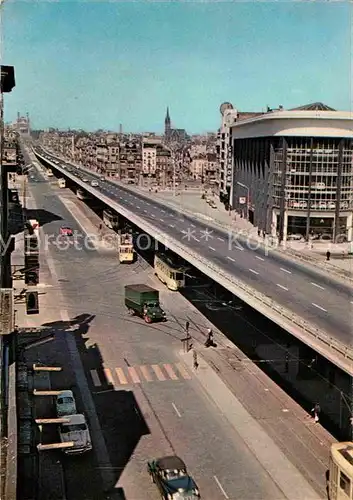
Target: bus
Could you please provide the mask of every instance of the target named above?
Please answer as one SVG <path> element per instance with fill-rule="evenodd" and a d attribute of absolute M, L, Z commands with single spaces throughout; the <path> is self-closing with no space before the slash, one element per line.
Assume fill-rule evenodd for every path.
<path fill-rule="evenodd" d="M 161 282 L 165 284 L 169 290 L 176 291 L 181 288 L 185 287 L 185 273 L 183 269 L 172 261 L 172 259 L 167 256 L 163 254 L 155 254 L 154 263 L 155 275 L 159 278 Z"/>
<path fill-rule="evenodd" d="M 47 176 L 49 177 L 53 177 L 54 173 L 53 175 L 52 169 L 47 169 Z"/>
<path fill-rule="evenodd" d="M 133 243 L 133 237 L 131 233 L 118 233 L 118 255 L 120 263 L 133 263 L 134 261 L 135 255 Z"/>
<path fill-rule="evenodd" d="M 119 225 L 119 215 L 110 210 L 104 210 L 103 213 L 103 221 L 105 225 L 111 229 L 118 229 Z"/>
<path fill-rule="evenodd" d="M 327 492 L 328 500 L 353 500 L 353 442 L 342 442 L 340 443 L 334 443 L 331 445 L 330 456 L 330 463 L 327 475 Z"/>
<path fill-rule="evenodd" d="M 65 188 L 66 186 L 66 180 L 64 178 L 60 178 L 58 181 L 59 188 Z"/>

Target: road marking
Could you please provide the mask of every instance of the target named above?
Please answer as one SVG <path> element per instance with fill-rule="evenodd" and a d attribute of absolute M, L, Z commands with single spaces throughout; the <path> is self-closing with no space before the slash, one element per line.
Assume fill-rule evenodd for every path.
<path fill-rule="evenodd" d="M 141 207 L 137 205 L 136 208 L 140 209 Z"/>
<path fill-rule="evenodd" d="M 106 380 L 107 381 L 109 385 L 114 385 L 114 381 L 111 370 L 108 368 L 104 368 L 103 370 Z"/>
<path fill-rule="evenodd" d="M 98 387 L 102 385 L 97 372 L 97 371 L 93 369 L 91 370 L 90 371 L 93 382 L 96 387 Z"/>
<path fill-rule="evenodd" d="M 315 303 L 312 303 L 313 306 L 325 312 L 327 312 L 327 310 L 320 306 Z"/>
<path fill-rule="evenodd" d="M 176 225 L 170 224 L 169 223 L 169 227 L 174 228 L 175 226 Z"/>
<path fill-rule="evenodd" d="M 325 290 L 325 288 L 313 282 L 311 282 L 312 285 L 323 290 Z"/>
<path fill-rule="evenodd" d="M 190 380 L 191 378 L 190 374 L 187 371 L 181 363 L 176 363 L 175 365 L 180 373 L 184 379 L 186 379 Z"/>
<path fill-rule="evenodd" d="M 349 302 L 352 304 L 353 304 L 353 301 Z"/>
<path fill-rule="evenodd" d="M 277 284 L 277 286 L 287 291 L 288 291 L 288 288 L 287 288 L 280 284 Z"/>
<path fill-rule="evenodd" d="M 220 237 L 217 237 L 218 240 L 224 242 L 224 239 Z"/>
<path fill-rule="evenodd" d="M 195 237 L 194 238 L 195 241 L 200 242 L 200 240 Z"/>
<path fill-rule="evenodd" d="M 174 403 L 172 403 L 173 408 L 178 416 L 179 417 L 181 418 L 181 415 L 178 409 Z"/>
<path fill-rule="evenodd" d="M 259 260 L 264 261 L 265 259 L 259 256 L 254 256 Z"/>
<path fill-rule="evenodd" d="M 145 379 L 149 382 L 153 381 L 153 380 L 146 366 L 140 366 L 140 369 Z"/>
<path fill-rule="evenodd" d="M 193 224 L 191 224 L 191 227 L 195 228 L 196 226 Z"/>
<path fill-rule="evenodd" d="M 249 267 L 249 271 L 256 275 L 260 274 L 256 271 L 250 268 Z"/>
<path fill-rule="evenodd" d="M 153 214 L 151 214 L 153 218 L 157 217 Z"/>
<path fill-rule="evenodd" d="M 163 364 L 163 366 L 167 373 L 173 381 L 174 380 L 178 380 L 178 378 L 173 369 L 171 365 L 169 364 Z"/>
<path fill-rule="evenodd" d="M 134 367 L 128 367 L 127 369 L 134 384 L 135 383 L 141 383 L 140 379 Z"/>
<path fill-rule="evenodd" d="M 146 213 L 148 213 L 148 211 L 146 210 L 143 211 Z"/>
<path fill-rule="evenodd" d="M 166 213 L 165 210 L 161 210 L 162 213 Z"/>
<path fill-rule="evenodd" d="M 235 259 L 231 258 L 233 257 L 227 256 L 227 260 L 228 259 L 233 262 L 235 262 Z"/>
<path fill-rule="evenodd" d="M 229 497 L 225 491 L 218 478 L 214 474 L 213 478 L 214 476 L 215 481 L 217 484 L 222 493 L 226 499 L 229 499 Z"/>
<path fill-rule="evenodd" d="M 158 380 L 163 381 L 167 380 L 166 379 L 161 369 L 158 365 L 151 365 L 153 370 L 155 373 L 158 379 Z"/>
<path fill-rule="evenodd" d="M 150 204 L 150 203 L 146 201 L 145 204 L 149 206 Z"/>
<path fill-rule="evenodd" d="M 285 272 L 289 274 L 292 274 L 291 271 L 287 270 L 283 268 L 280 268 L 280 271 L 281 269 L 284 273 Z"/>
<path fill-rule="evenodd" d="M 216 251 L 215 248 L 214 248 L 210 246 L 209 247 L 212 251 Z"/>
<path fill-rule="evenodd" d="M 127 380 L 123 371 L 121 368 L 115 368 L 116 374 L 119 380 L 120 384 L 126 385 L 127 383 L 128 385 L 128 380 Z"/>
<path fill-rule="evenodd" d="M 158 219 L 162 222 L 164 222 L 164 219 Z"/>

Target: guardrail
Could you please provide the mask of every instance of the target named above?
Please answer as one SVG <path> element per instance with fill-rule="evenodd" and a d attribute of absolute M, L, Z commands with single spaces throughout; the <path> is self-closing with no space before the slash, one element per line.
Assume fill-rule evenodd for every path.
<path fill-rule="evenodd" d="M 159 241 L 164 244 L 172 251 L 178 254 L 185 260 L 215 281 L 219 283 L 232 293 L 257 310 L 338 366 L 350 375 L 353 375 L 353 348 L 345 345 L 307 322 L 269 297 L 257 291 L 223 270 L 220 266 L 214 264 L 186 246 L 181 244 L 174 238 L 161 231 L 155 226 L 111 199 L 96 189 L 84 183 L 66 170 L 44 158 L 40 154 L 36 153 L 43 160 L 51 163 L 53 167 L 60 171 L 95 197 L 118 212 Z"/>

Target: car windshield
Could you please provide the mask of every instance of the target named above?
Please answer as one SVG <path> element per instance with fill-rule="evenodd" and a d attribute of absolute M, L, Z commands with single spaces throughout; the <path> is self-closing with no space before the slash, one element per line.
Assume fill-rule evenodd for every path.
<path fill-rule="evenodd" d="M 185 470 L 167 470 L 163 473 L 165 474 L 165 478 L 168 480 L 178 479 L 187 475 Z"/>
<path fill-rule="evenodd" d="M 61 431 L 62 433 L 66 433 L 80 431 L 85 431 L 87 428 L 86 424 L 82 423 L 83 424 L 74 424 L 62 425 L 61 427 Z"/>

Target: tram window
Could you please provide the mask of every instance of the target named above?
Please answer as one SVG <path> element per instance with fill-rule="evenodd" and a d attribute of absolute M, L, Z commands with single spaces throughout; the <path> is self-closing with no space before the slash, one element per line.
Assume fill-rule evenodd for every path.
<path fill-rule="evenodd" d="M 341 471 L 340 474 L 340 489 L 342 489 L 349 497 L 350 493 L 351 487 L 351 482 L 349 478 Z"/>
<path fill-rule="evenodd" d="M 179 281 L 183 280 L 183 273 L 179 272 L 176 272 L 175 275 L 175 279 Z"/>

